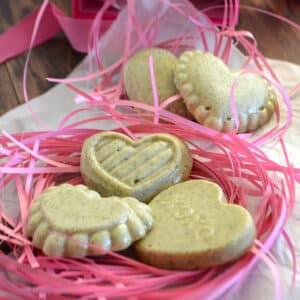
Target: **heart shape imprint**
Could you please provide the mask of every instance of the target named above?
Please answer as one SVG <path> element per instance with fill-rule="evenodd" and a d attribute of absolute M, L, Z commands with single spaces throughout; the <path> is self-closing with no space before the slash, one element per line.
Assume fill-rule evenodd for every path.
<path fill-rule="evenodd" d="M 199 50 L 185 51 L 180 57 L 175 70 L 175 82 L 178 89 L 183 96 L 186 105 L 188 109 L 199 123 L 211 128 L 221 131 L 228 131 L 234 128 L 235 124 L 230 103 L 230 95 L 233 84 L 236 79 L 236 84 L 234 92 L 234 97 L 236 109 L 239 117 L 239 132 L 251 131 L 256 129 L 266 123 L 271 117 L 277 104 L 275 93 L 266 80 L 256 74 L 250 73 L 244 74 L 240 76 L 241 71 L 231 71 L 224 63 L 221 59 L 208 52 L 203 52 Z"/>
<path fill-rule="evenodd" d="M 121 250 L 127 248 L 132 242 L 143 237 L 152 226 L 153 221 L 151 209 L 148 206 L 133 198 L 120 198 L 116 197 L 102 198 L 97 192 L 90 190 L 85 186 L 81 185 L 74 186 L 69 184 L 61 184 L 63 185 L 48 188 L 35 200 L 31 207 L 26 229 L 27 236 L 32 237 L 34 246 L 43 249 L 45 254 L 53 256 L 68 256 L 83 257 L 87 255 L 99 254 L 99 250 L 89 247 L 88 242 L 103 249 Z M 100 249 L 100 253 L 105 252 Z"/>
<path fill-rule="evenodd" d="M 216 184 L 203 180 L 190 180 L 173 186 L 158 194 L 149 204 L 152 209 L 155 226 L 144 238 L 136 243 L 136 248 L 139 258 L 146 263 L 162 268 L 173 269 L 189 269 L 206 268 L 220 265 L 238 259 L 250 248 L 254 241 L 256 231 L 253 219 L 246 209 L 240 206 L 226 203 L 223 197 L 223 193 L 220 187 Z"/>
<path fill-rule="evenodd" d="M 159 192 L 173 184 L 180 182 L 188 178 L 192 167 L 192 158 L 189 150 L 185 143 L 176 137 L 169 134 L 156 134 L 148 135 L 138 141 L 134 141 L 125 135 L 114 132 L 104 132 L 92 136 L 86 140 L 82 148 L 81 163 L 81 174 L 86 184 L 92 189 L 97 190 L 102 196 L 128 196 L 136 198 L 144 202 L 148 201 Z"/>

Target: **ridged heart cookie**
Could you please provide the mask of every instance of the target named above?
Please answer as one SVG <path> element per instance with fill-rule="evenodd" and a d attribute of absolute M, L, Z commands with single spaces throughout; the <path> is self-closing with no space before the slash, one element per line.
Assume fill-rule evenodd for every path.
<path fill-rule="evenodd" d="M 152 85 L 150 77 L 149 64 L 149 57 L 153 56 L 153 64 L 155 75 L 159 103 L 176 94 L 178 94 L 178 91 L 174 83 L 174 71 L 177 59 L 170 51 L 158 48 L 149 48 L 138 52 L 129 59 L 125 65 L 123 75 L 125 89 L 130 100 L 138 101 L 146 104 L 153 105 L 153 98 Z M 174 113 L 190 119 L 194 119 L 188 111 L 182 99 L 169 105 L 166 109 Z"/>
<path fill-rule="evenodd" d="M 62 184 L 62 185 L 49 188 L 44 191 L 40 196 L 36 198 L 31 207 L 26 229 L 27 236 L 33 238 L 32 244 L 43 251 L 47 256 L 57 256 L 84 257 L 88 255 L 97 255 L 105 253 L 108 250 L 116 251 L 126 249 L 135 241 L 143 237 L 153 224 L 152 211 L 148 206 L 133 198 L 120 198 L 116 197 L 104 198 L 94 191 L 90 190 L 85 186 L 81 185 L 74 186 L 69 184 Z M 94 247 L 89 247 L 88 243 L 103 249 L 100 251 Z"/>
<path fill-rule="evenodd" d="M 173 186 L 157 195 L 148 205 L 152 208 L 155 225 L 151 231 L 142 239 L 135 244 L 138 257 L 144 262 L 158 267 L 170 269 L 188 269 L 207 268 L 224 264 L 240 258 L 250 248 L 254 241 L 256 229 L 252 217 L 243 207 L 237 205 L 229 204 L 224 201 L 222 190 L 218 185 L 204 180 L 191 180 Z"/>
<path fill-rule="evenodd" d="M 156 134 L 148 135 L 138 141 L 134 141 L 125 135 L 113 132 L 104 132 L 92 136 L 85 141 L 82 149 L 81 162 L 81 174 L 86 184 L 92 189 L 97 190 L 102 196 L 128 196 L 136 198 L 144 202 L 148 201 L 159 192 L 173 184 L 186 180 L 190 173 L 192 165 L 192 159 L 188 148 L 185 143 L 173 135 L 167 134 Z"/>
<path fill-rule="evenodd" d="M 188 109 L 199 123 L 219 131 L 227 132 L 236 127 L 232 113 L 230 102 L 230 92 L 233 84 L 239 73 L 229 70 L 222 60 L 209 53 L 205 53 L 198 50 L 184 52 L 180 57 L 175 70 L 175 81 L 176 85 L 183 97 L 186 105 Z M 245 74 L 238 78 L 235 90 L 235 103 L 239 118 L 239 132 L 246 132 L 253 131 L 267 122 L 271 117 L 277 104 L 275 93 L 267 81 L 256 74 Z"/>

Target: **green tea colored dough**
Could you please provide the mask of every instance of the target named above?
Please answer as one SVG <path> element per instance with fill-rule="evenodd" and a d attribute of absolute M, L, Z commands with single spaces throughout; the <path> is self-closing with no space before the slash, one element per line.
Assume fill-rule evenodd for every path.
<path fill-rule="evenodd" d="M 174 72 L 174 80 L 178 89 L 183 97 L 187 108 L 199 123 L 219 131 L 227 132 L 236 127 L 235 126 L 230 100 L 230 95 L 232 86 L 236 79 L 236 85 L 234 93 L 235 104 L 239 119 L 239 132 L 245 132 L 252 131 L 263 125 L 270 119 L 274 112 L 277 103 L 275 93 L 266 80 L 256 74 L 252 73 L 243 74 L 239 77 L 241 71 L 231 71 L 224 63 L 221 59 L 208 52 L 203 52 L 199 50 L 194 50 L 185 52 L 180 56 Z"/>
<path fill-rule="evenodd" d="M 124 68 L 123 75 L 125 88 L 128 95 L 129 99 L 151 105 L 154 105 L 152 87 L 149 68 L 149 57 L 152 56 L 157 90 L 159 102 L 160 103 L 172 96 L 179 93 L 174 83 L 174 71 L 177 59 L 170 51 L 158 48 L 150 48 L 139 51 L 128 60 Z M 181 99 L 169 105 L 166 109 L 174 113 L 193 120 L 193 117 L 188 111 L 182 100 Z"/>
<path fill-rule="evenodd" d="M 31 207 L 26 228 L 26 233 L 28 237 L 32 237 L 32 242 L 35 247 L 42 249 L 44 253 L 50 256 L 61 256 L 84 257 L 88 255 L 97 255 L 105 253 L 108 250 L 116 251 L 125 249 L 131 245 L 134 241 L 143 237 L 153 224 L 152 212 L 150 208 L 146 205 L 133 198 L 120 198 L 116 197 L 104 198 L 94 191 L 90 190 L 85 186 L 81 185 L 74 186 L 69 184 L 61 184 L 63 185 L 48 188 L 41 195 L 36 198 Z M 101 247 L 101 249 L 93 248 L 89 243 L 95 246 Z"/>
<path fill-rule="evenodd" d="M 104 196 L 126 196 L 136 198 L 143 202 L 147 202 L 151 199 L 159 192 L 173 184 L 186 180 L 189 177 L 192 166 L 192 158 L 189 150 L 185 143 L 173 135 L 167 134 L 156 134 L 148 135 L 138 141 L 134 141 L 125 135 L 114 132 L 103 132 L 92 136 L 85 141 L 82 149 L 80 169 L 83 180 L 90 188 L 95 190 Z"/>
<path fill-rule="evenodd" d="M 136 250 L 139 258 L 144 262 L 161 268 L 174 269 L 190 269 L 207 268 L 224 264 L 237 259 L 246 253 L 253 244 L 256 230 L 252 217 L 247 210 L 240 206 L 226 203 L 221 189 L 217 184 L 203 180 L 191 180 L 170 187 L 157 195 L 149 204 L 152 209 L 155 226 L 144 238 L 136 243 Z"/>

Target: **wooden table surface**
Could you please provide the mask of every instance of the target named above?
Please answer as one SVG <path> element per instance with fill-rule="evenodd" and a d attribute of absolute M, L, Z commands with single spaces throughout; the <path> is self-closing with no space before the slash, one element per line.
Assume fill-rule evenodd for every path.
<path fill-rule="evenodd" d="M 266 57 L 281 59 L 300 64 L 300 32 L 294 29 L 280 21 L 247 9 L 241 8 L 238 29 L 251 31 L 257 39 L 258 47 Z M 53 84 L 46 81 L 45 77 L 62 77 L 67 76 L 70 72 L 82 59 L 84 55 L 73 50 L 62 33 L 60 35 L 42 45 L 35 48 L 32 52 L 28 77 L 28 90 L 30 98 L 37 96 L 48 90 Z M 0 65 L 0 115 L 23 103 L 24 99 L 22 89 L 22 79 L 23 71 L 26 55 L 22 54 Z M 19 21 L 36 7 L 37 7 L 43 2 L 40 0 L 0 0 L 0 34 Z M 300 1 L 296 0 L 241 0 L 241 5 L 249 5 L 271 10 L 272 9 L 277 11 L 296 23 L 300 24 Z M 55 3 L 64 11 L 70 15 L 70 1 L 56 0 L 51 2 Z"/>

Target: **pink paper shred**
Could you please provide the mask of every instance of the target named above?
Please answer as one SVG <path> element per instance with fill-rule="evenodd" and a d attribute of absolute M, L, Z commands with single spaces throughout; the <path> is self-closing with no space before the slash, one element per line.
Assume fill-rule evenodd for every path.
<path fill-rule="evenodd" d="M 4 191 L 13 183 L 17 191 L 15 196 L 19 206 L 19 215 L 16 221 L 5 207 L 5 192 L 1 195 L 1 208 L 0 238 L 7 246 L 10 256 L 1 250 L 0 258 L 0 289 L 18 299 L 120 299 L 215 299 L 226 294 L 227 299 L 240 287 L 256 264 L 261 261 L 269 267 L 274 279 L 275 300 L 281 298 L 280 276 L 276 260 L 270 253 L 271 248 L 280 235 L 284 236 L 293 258 L 293 275 L 291 286 L 295 281 L 296 268 L 295 253 L 292 241 L 284 230 L 288 217 L 292 214 L 295 200 L 295 184 L 300 182 L 300 170 L 291 164 L 282 138 L 290 125 L 292 114 L 289 95 L 299 89 L 299 83 L 290 91 L 285 91 L 274 72 L 256 46 L 255 36 L 248 32 L 239 32 L 234 29 L 238 19 L 239 1 L 230 0 L 224 1 L 224 5 L 207 8 L 211 10 L 222 7 L 225 11 L 219 31 L 212 22 L 205 26 L 198 21 L 199 12 L 186 0 L 180 2 L 161 0 L 161 4 L 167 5 L 199 28 L 199 35 L 172 39 L 158 46 L 174 51 L 192 49 L 195 39 L 201 39 L 205 48 L 207 44 L 204 32 L 208 30 L 214 33 L 216 44 L 213 52 L 227 62 L 231 54 L 233 38 L 247 50 L 249 55 L 244 67 L 253 61 L 258 69 L 249 72 L 256 72 L 270 81 L 281 95 L 280 107 L 287 111 L 287 119 L 279 126 L 280 114 L 277 110 L 277 121 L 273 128 L 256 138 L 249 134 L 237 135 L 235 130 L 227 134 L 222 134 L 164 110 L 171 102 L 180 101 L 179 95 L 174 95 L 159 105 L 152 56 L 149 63 L 154 99 L 153 106 L 125 99 L 122 77 L 115 85 L 111 80 L 114 75 L 120 73 L 125 62 L 138 48 L 153 46 L 153 41 L 149 33 L 157 20 L 152 20 L 144 29 L 137 23 L 136 12 L 137 7 L 133 0 L 128 0 L 128 11 L 125 52 L 123 57 L 107 68 L 103 67 L 97 47 L 102 17 L 111 1 L 97 14 L 89 39 L 91 51 L 95 51 L 98 70 L 84 77 L 68 79 L 49 79 L 58 82 L 63 82 L 77 93 L 77 102 L 86 102 L 86 108 L 76 108 L 62 120 L 57 130 L 49 131 L 46 124 L 31 110 L 26 87 L 28 65 L 30 53 L 27 58 L 24 75 L 24 93 L 27 104 L 35 119 L 46 130 L 39 132 L 27 132 L 11 134 L 4 131 L 0 137 L 0 188 Z M 30 241 L 23 234 L 31 202 L 47 187 L 64 182 L 75 184 L 83 183 L 79 172 L 81 147 L 86 138 L 100 131 L 88 125 L 113 120 L 118 127 L 116 131 L 124 133 L 134 139 L 146 134 L 163 132 L 173 134 L 184 140 L 190 147 L 193 157 L 192 179 L 208 179 L 219 184 L 230 202 L 249 207 L 253 198 L 260 199 L 253 215 L 257 230 L 256 242 L 247 254 L 236 262 L 221 267 L 194 271 L 172 271 L 158 269 L 144 264 L 123 254 L 109 253 L 104 256 L 82 259 L 45 257 L 39 250 L 33 248 Z M 272 141 L 282 150 L 283 163 L 273 162 L 259 146 Z M 74 86 L 74 82 L 98 78 L 101 74 L 102 80 L 92 93 L 87 93 Z M 73 121 L 82 112 L 94 111 L 95 107 L 101 108 L 107 114 Z M 32 36 L 32 45 L 48 1 L 44 1 L 38 15 Z M 133 45 L 130 39 L 129 30 L 136 30 L 140 37 Z M 234 103 L 234 83 L 231 93 L 231 106 L 236 119 L 237 113 Z M 220 51 L 223 39 L 227 39 L 226 46 Z M 138 112 L 132 108 L 143 109 Z"/>

